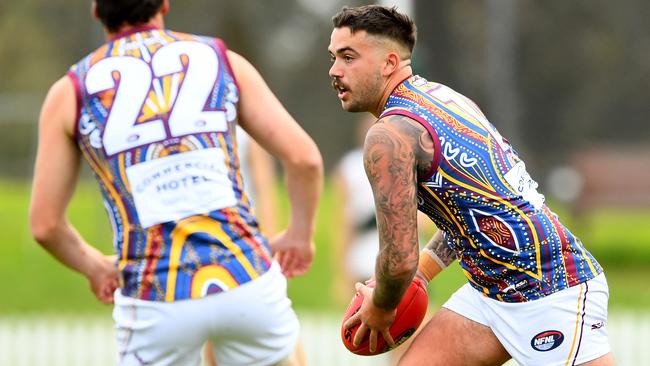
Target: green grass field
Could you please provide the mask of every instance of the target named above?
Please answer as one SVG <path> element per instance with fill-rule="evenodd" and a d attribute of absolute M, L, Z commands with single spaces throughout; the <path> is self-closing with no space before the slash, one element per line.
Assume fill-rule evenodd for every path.
<path fill-rule="evenodd" d="M 110 307 L 99 304 L 92 295 L 84 278 L 59 264 L 31 239 L 28 226 L 29 183 L 22 181 L 12 181 L 0 180 L 0 231 L 3 239 L 0 246 L 0 269 L 1 287 L 0 314 L 35 313 L 77 313 L 110 312 Z M 650 210 L 631 212 L 601 210 L 577 221 L 561 213 L 563 219 L 583 241 L 605 268 L 610 287 L 610 308 L 650 309 L 650 264 Z M 317 255 L 311 271 L 305 276 L 290 281 L 289 294 L 298 309 L 308 311 L 341 311 L 341 305 L 336 305 L 331 294 L 331 276 L 338 270 L 332 257 L 333 219 L 337 211 L 328 184 L 319 209 L 317 233 Z M 82 180 L 69 210 L 69 218 L 87 240 L 108 254 L 112 249 L 112 234 L 97 190 L 92 180 Z M 434 304 L 440 304 L 458 287 L 465 281 L 457 265 L 452 265 L 429 285 Z M 280 197 L 285 213 L 287 208 L 286 196 L 281 192 Z M 350 298 L 354 291 L 350 287 Z"/>

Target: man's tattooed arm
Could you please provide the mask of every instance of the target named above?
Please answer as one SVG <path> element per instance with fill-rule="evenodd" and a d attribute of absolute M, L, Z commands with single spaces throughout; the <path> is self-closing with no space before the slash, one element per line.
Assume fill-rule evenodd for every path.
<path fill-rule="evenodd" d="M 377 257 L 375 270 L 376 282 L 373 298 L 374 305 L 387 311 L 396 308 L 416 271 L 418 262 L 417 213 L 417 175 L 429 171 L 433 158 L 433 143 L 429 134 L 424 127 L 409 118 L 402 116 L 390 116 L 380 120 L 368 130 L 364 147 L 364 166 L 374 194 L 379 234 L 379 252 Z"/>

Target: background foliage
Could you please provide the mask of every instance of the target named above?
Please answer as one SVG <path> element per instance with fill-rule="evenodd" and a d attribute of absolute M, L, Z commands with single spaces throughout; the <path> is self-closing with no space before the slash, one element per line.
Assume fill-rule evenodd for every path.
<path fill-rule="evenodd" d="M 543 188 L 557 166 L 570 165 L 574 155 L 590 147 L 648 152 L 650 142 L 648 119 L 650 112 L 650 29 L 647 25 L 650 2 L 642 0 L 513 1 L 440 0 L 436 1 L 414 1 L 413 13 L 419 26 L 419 38 L 413 62 L 416 72 L 430 79 L 442 82 L 475 99 L 491 120 L 520 151 L 536 179 L 542 183 L 542 192 L 553 200 L 553 191 Z M 48 88 L 72 64 L 104 42 L 100 25 L 90 17 L 90 1 L 50 0 L 0 1 L 0 279 L 0 313 L 39 312 L 87 312 L 110 311 L 95 302 L 84 279 L 59 265 L 30 238 L 27 221 L 30 179 L 35 149 L 37 112 Z M 321 147 L 329 173 L 341 155 L 354 144 L 354 121 L 358 116 L 344 113 L 329 86 L 327 47 L 331 30 L 330 17 L 345 3 L 341 1 L 299 0 L 236 1 L 174 0 L 166 24 L 174 30 L 220 36 L 232 49 L 253 61 L 281 100 Z M 604 265 L 610 282 L 612 307 L 649 308 L 650 286 L 646 280 L 650 274 L 650 208 L 643 203 L 632 208 L 595 207 L 580 215 L 575 215 L 574 202 L 555 201 L 552 207 Z M 337 260 L 331 255 L 333 219 L 339 211 L 328 186 L 319 211 L 318 252 L 313 269 L 306 277 L 291 281 L 290 293 L 299 309 L 337 309 L 330 295 L 332 272 L 337 270 Z M 108 253 L 112 237 L 96 188 L 85 171 L 70 211 L 70 219 L 87 239 Z M 447 270 L 432 286 L 433 300 L 439 303 L 464 280 L 456 266 Z M 283 190 L 277 189 L 281 201 L 286 203 Z"/>

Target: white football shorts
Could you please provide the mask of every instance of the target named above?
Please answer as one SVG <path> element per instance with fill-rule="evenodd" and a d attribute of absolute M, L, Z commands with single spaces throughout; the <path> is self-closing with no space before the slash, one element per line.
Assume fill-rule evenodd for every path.
<path fill-rule="evenodd" d="M 278 265 L 276 261 L 268 271 L 257 279 L 231 290 L 197 299 L 179 301 L 171 303 L 141 300 L 123 296 L 116 290 L 113 316 L 117 330 L 117 342 L 120 366 L 143 365 L 181 365 L 201 365 L 201 348 L 208 339 L 212 341 L 219 366 L 238 365 L 271 365 L 289 356 L 296 346 L 299 334 L 299 324 L 286 293 L 286 279 L 282 274 Z"/>
<path fill-rule="evenodd" d="M 592 280 L 557 292 L 537 300 L 520 303 L 505 303 L 487 297 L 467 284 L 458 289 L 443 306 L 456 313 L 490 328 L 513 359 L 523 366 L 532 366 L 577 365 L 600 357 L 611 351 L 606 328 L 608 299 L 609 295 L 605 275 L 601 274 Z"/>

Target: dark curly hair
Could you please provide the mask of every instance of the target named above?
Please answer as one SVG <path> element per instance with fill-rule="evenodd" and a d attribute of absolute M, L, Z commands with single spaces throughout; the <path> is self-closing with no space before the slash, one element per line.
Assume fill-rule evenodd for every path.
<path fill-rule="evenodd" d="M 111 32 L 115 32 L 119 31 L 120 27 L 126 24 L 131 25 L 138 25 L 146 23 L 159 11 L 163 3 L 163 0 L 95 0 L 97 15 L 104 26 Z"/>
<path fill-rule="evenodd" d="M 360 30 L 365 30 L 368 34 L 383 36 L 395 41 L 404 46 L 412 53 L 414 47 L 416 42 L 417 34 L 416 24 L 406 15 L 399 13 L 395 7 L 386 7 L 378 5 L 367 5 L 358 7 L 342 7 L 344 8 L 331 19 L 335 28 L 349 27 L 353 33 Z"/>

